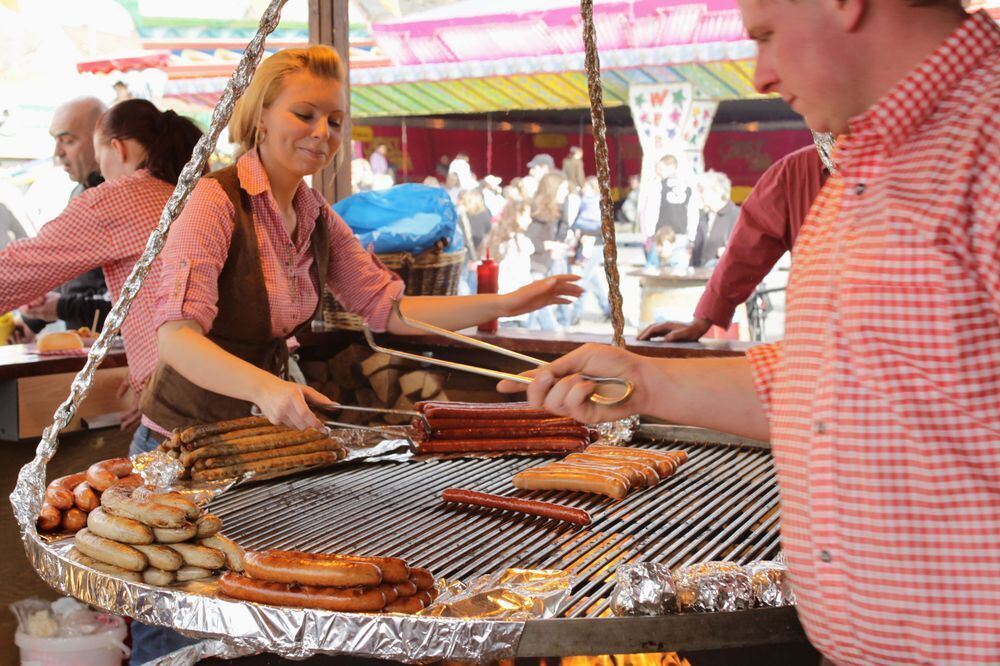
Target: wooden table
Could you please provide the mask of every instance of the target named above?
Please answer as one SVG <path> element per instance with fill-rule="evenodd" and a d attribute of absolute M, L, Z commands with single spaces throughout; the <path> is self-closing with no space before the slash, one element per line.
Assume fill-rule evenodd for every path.
<path fill-rule="evenodd" d="M 40 436 L 44 428 L 51 424 L 53 415 L 59 405 L 68 397 L 71 383 L 84 364 L 86 356 L 39 355 L 32 344 L 0 346 L 0 441 L 13 441 Z M 117 398 L 116 391 L 128 372 L 126 356 L 123 350 L 112 350 L 95 374 L 94 382 L 86 400 L 81 404 L 77 414 L 64 431 L 68 432 L 85 430 L 87 418 L 127 410 L 129 397 Z"/>

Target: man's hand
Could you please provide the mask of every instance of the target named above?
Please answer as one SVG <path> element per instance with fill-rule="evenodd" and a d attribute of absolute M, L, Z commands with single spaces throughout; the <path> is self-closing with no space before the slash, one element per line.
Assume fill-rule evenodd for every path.
<path fill-rule="evenodd" d="M 508 393 L 526 391 L 528 400 L 534 408 L 542 408 L 554 414 L 569 416 L 584 423 L 595 423 L 618 419 L 645 412 L 649 394 L 653 392 L 648 385 L 643 368 L 650 360 L 629 352 L 605 345 L 587 344 L 558 359 L 547 366 L 523 374 L 535 378 L 528 386 L 506 380 L 499 382 L 498 391 Z M 581 375 L 604 377 L 618 377 L 631 381 L 634 387 L 634 393 L 630 399 L 621 404 L 613 406 L 600 406 L 590 400 L 590 396 L 600 387 L 593 382 L 583 379 Z M 608 391 L 619 391 L 621 387 L 611 387 Z"/>
<path fill-rule="evenodd" d="M 20 315 L 20 312 L 14 311 L 14 328 L 8 340 L 8 344 L 27 344 L 33 342 L 35 338 L 35 334 L 24 322 Z"/>
<path fill-rule="evenodd" d="M 672 342 L 697 341 L 708 331 L 713 324 L 705 319 L 696 318 L 691 323 L 685 324 L 678 322 L 664 322 L 652 325 L 640 332 L 637 337 L 638 340 L 650 340 L 656 337 L 664 337 L 665 341 Z"/>
<path fill-rule="evenodd" d="M 21 307 L 20 310 L 26 316 L 48 322 L 52 322 L 58 320 L 57 306 L 61 296 L 58 292 L 48 292 L 47 294 Z"/>
<path fill-rule="evenodd" d="M 534 311 L 550 305 L 571 303 L 570 297 L 580 297 L 584 290 L 575 282 L 579 280 L 579 276 L 567 274 L 553 276 L 535 281 L 513 292 L 501 296 L 503 316 L 514 316 Z"/>
<path fill-rule="evenodd" d="M 134 392 L 129 409 L 122 413 L 120 420 L 120 430 L 125 431 L 132 430 L 140 424 L 142 416 L 140 406 L 141 392 Z M 128 377 L 124 377 L 116 392 L 116 396 L 119 400 L 123 398 L 131 391 L 131 385 Z"/>

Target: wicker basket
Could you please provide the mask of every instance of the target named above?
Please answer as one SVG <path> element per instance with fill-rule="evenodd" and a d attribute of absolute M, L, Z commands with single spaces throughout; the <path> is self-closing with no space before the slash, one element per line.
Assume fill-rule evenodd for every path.
<path fill-rule="evenodd" d="M 463 264 L 468 254 L 464 249 L 456 252 L 443 252 L 437 249 L 432 249 L 415 256 L 407 252 L 402 252 L 377 255 L 378 259 L 405 282 L 405 295 L 453 295 L 457 294 Z M 322 303 L 323 320 L 327 327 L 350 330 L 361 330 L 363 321 L 359 316 L 346 311 L 329 290 L 324 288 Z"/>

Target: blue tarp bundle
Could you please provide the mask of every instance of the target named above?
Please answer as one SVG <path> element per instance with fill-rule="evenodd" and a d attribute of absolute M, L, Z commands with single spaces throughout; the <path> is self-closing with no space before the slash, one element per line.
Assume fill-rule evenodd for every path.
<path fill-rule="evenodd" d="M 457 212 L 448 194 L 444 189 L 416 184 L 402 184 L 386 190 L 358 193 L 336 203 L 333 208 L 347 223 L 366 249 L 373 244 L 375 253 L 408 252 L 418 254 L 432 247 L 442 239 L 449 240 L 447 251 L 457 251 L 463 248 L 462 236 L 457 227 Z"/>

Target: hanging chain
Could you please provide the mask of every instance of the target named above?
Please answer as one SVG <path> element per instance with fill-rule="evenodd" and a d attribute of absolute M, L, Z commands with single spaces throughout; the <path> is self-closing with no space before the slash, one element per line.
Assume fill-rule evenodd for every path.
<path fill-rule="evenodd" d="M 625 343 L 623 335 L 624 323 L 617 258 L 616 236 L 613 218 L 613 206 L 610 188 L 610 175 L 599 58 L 596 43 L 596 32 L 593 17 L 593 0 L 581 0 L 581 14 L 583 21 L 583 38 L 585 50 L 585 61 L 595 148 L 596 167 L 600 190 L 600 203 L 602 223 L 601 231 L 604 243 L 605 270 L 608 282 L 612 324 L 614 333 L 613 344 L 624 349 Z"/>

